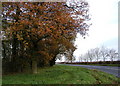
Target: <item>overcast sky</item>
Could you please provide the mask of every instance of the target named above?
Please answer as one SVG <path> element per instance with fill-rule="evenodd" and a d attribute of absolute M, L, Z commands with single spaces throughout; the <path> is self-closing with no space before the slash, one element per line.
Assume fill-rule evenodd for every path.
<path fill-rule="evenodd" d="M 91 21 L 89 21 L 93 24 L 92 25 L 89 29 L 91 30 L 88 32 L 89 36 L 84 39 L 78 35 L 78 38 L 76 40 L 75 44 L 76 44 L 78 49 L 74 52 L 74 54 L 77 58 L 81 55 L 79 54 L 84 54 L 89 49 L 101 46 L 103 45 L 108 48 L 113 48 L 117 50 L 118 50 L 118 3 L 120 0 L 87 0 L 90 6 L 90 7 Z"/>

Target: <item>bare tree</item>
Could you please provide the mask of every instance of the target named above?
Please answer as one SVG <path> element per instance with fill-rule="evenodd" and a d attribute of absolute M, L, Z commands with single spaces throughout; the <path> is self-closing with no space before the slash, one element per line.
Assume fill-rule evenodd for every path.
<path fill-rule="evenodd" d="M 79 57 L 79 62 L 82 62 L 83 61 L 83 57 L 82 53 Z"/>
<path fill-rule="evenodd" d="M 118 54 L 115 49 L 109 49 L 108 53 L 108 57 L 109 56 L 111 61 L 114 61 L 114 58 L 116 58 Z"/>
<path fill-rule="evenodd" d="M 94 51 L 94 56 L 96 57 L 96 61 L 99 61 L 101 55 L 100 54 L 100 48 L 95 48 Z"/>
<path fill-rule="evenodd" d="M 103 46 L 101 46 L 100 51 L 101 56 L 103 57 L 103 60 L 105 63 L 106 59 L 108 53 L 108 49 Z"/>
<path fill-rule="evenodd" d="M 93 61 L 95 54 L 94 53 L 94 49 L 92 49 L 88 50 L 88 52 L 86 54 L 88 58 L 90 61 L 91 63 Z"/>
<path fill-rule="evenodd" d="M 83 58 L 84 62 L 88 62 L 88 55 L 86 54 L 84 54 Z"/>

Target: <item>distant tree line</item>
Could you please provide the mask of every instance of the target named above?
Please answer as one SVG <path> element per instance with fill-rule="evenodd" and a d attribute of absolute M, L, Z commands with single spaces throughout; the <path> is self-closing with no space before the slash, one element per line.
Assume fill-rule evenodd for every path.
<path fill-rule="evenodd" d="M 28 72 L 37 73 L 37 68 L 39 67 L 52 66 L 54 65 L 57 58 L 59 58 L 60 59 L 63 54 L 68 60 L 72 60 L 73 58 L 73 52 L 75 51 L 76 47 L 75 48 L 74 43 L 76 36 L 76 34 L 79 33 L 83 36 L 85 36 L 88 30 L 89 26 L 85 21 L 87 21 L 91 18 L 89 18 L 88 10 L 88 3 L 84 1 L 79 1 L 81 2 L 72 2 L 68 4 L 64 2 L 13 2 L 3 2 L 2 5 L 2 28 L 3 28 L 1 32 L 2 34 L 2 63 L 3 73 L 20 72 Z"/>
<path fill-rule="evenodd" d="M 97 61 L 95 62 L 101 61 L 105 61 L 103 62 L 110 60 L 108 61 L 113 61 L 118 60 L 118 52 L 114 49 L 109 49 L 103 46 L 102 45 L 99 49 L 99 47 L 92 49 L 88 50 L 83 56 L 82 53 L 79 57 L 79 61 L 82 62 L 90 62 Z"/>

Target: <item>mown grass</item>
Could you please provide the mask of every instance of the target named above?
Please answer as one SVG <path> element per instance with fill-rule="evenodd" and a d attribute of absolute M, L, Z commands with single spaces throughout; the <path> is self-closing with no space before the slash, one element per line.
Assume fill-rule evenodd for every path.
<path fill-rule="evenodd" d="M 92 70 L 80 67 L 71 66 L 61 65 L 56 65 L 52 67 L 40 68 L 39 67 L 38 74 L 24 74 L 26 73 L 20 74 L 16 74 L 4 75 L 2 80 L 2 84 L 117 84 L 118 82 L 118 78 L 115 77 L 115 76 L 102 72 L 96 70 Z"/>

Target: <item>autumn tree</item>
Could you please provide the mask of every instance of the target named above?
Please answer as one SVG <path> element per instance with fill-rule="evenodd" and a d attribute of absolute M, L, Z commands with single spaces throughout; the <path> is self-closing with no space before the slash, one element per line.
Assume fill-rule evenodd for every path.
<path fill-rule="evenodd" d="M 11 41 L 11 43 L 9 42 L 9 46 L 11 49 L 11 61 L 14 66 L 16 66 L 12 68 L 18 68 L 19 71 L 20 65 L 21 65 L 25 63 L 32 66 L 31 68 L 33 73 L 37 73 L 37 67 L 38 63 L 43 61 L 43 63 L 50 63 L 52 66 L 55 61 L 56 56 L 59 54 L 64 54 L 64 52 L 68 52 L 71 56 L 67 56 L 71 58 L 72 55 L 75 49 L 73 42 L 78 32 L 82 35 L 86 35 L 86 31 L 88 30 L 88 25 L 84 21 L 89 19 L 88 17 L 87 10 L 89 9 L 83 9 L 88 7 L 88 3 L 81 1 L 83 2 L 80 2 L 83 7 L 76 5 L 66 5 L 66 3 L 60 2 L 62 3 L 52 2 L 6 2 L 2 3 L 2 8 L 3 8 L 2 12 L 3 20 L 2 18 L 3 27 L 3 31 L 5 34 L 5 38 L 3 41 L 7 40 L 7 41 Z M 20 61 L 21 58 L 22 60 L 19 66 L 18 65 L 17 65 Z M 72 15 L 74 15 L 77 17 L 72 17 Z M 82 15 L 82 18 L 79 16 L 78 15 Z M 84 15 L 87 14 L 86 16 Z"/>

